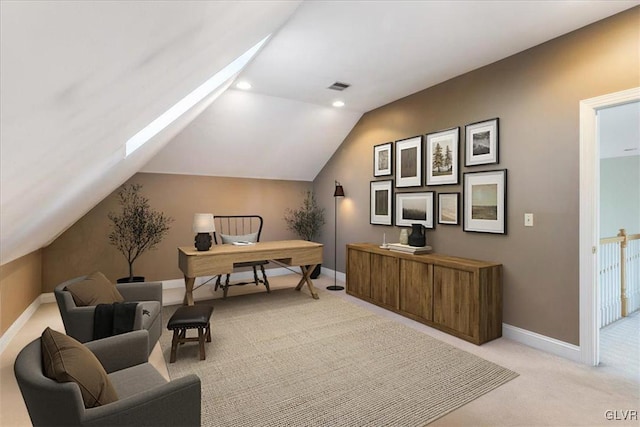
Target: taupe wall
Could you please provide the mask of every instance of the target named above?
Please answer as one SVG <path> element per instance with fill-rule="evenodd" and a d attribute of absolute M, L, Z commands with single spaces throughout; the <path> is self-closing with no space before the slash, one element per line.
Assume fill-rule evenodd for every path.
<path fill-rule="evenodd" d="M 496 117 L 500 117 L 500 164 L 464 168 L 461 160 L 462 172 L 508 168 L 508 236 L 462 232 L 462 226 L 437 225 L 435 230 L 428 232 L 428 240 L 439 253 L 502 262 L 504 267 L 504 322 L 573 344 L 579 343 L 579 267 L 578 258 L 579 196 L 579 100 L 639 86 L 640 7 L 629 11 L 374 110 L 365 114 L 315 180 L 314 187 L 323 206 L 333 213 L 333 184 L 335 178 L 343 184 L 347 197 L 340 202 L 339 219 L 338 271 L 345 271 L 345 242 L 381 242 L 384 231 L 388 241 L 398 241 L 399 228 L 369 225 L 369 181 L 373 180 L 372 159 L 374 145 L 458 126 L 462 126 L 462 139 L 465 124 Z M 325 245 L 325 265 L 333 268 L 333 221 L 329 221 L 322 240 Z M 461 186 L 447 185 L 427 188 L 437 192 L 461 191 Z M 523 227 L 524 212 L 535 213 L 535 227 Z"/>
<path fill-rule="evenodd" d="M 42 251 L 38 250 L 1 266 L 0 267 L 0 336 L 4 334 L 7 330 L 17 319 L 42 292 Z"/>
<path fill-rule="evenodd" d="M 150 201 L 151 206 L 175 218 L 169 233 L 156 250 L 144 253 L 134 264 L 134 274 L 144 276 L 149 280 L 181 279 L 182 275 L 177 264 L 177 246 L 192 246 L 194 238 L 192 227 L 193 214 L 197 212 L 209 212 L 220 215 L 231 214 L 257 214 L 263 216 L 264 222 L 261 240 L 270 240 L 298 238 L 288 230 L 282 216 L 286 208 L 297 208 L 301 203 L 305 191 L 311 189 L 311 182 L 248 179 L 142 173 L 138 173 L 127 182 L 143 184 L 142 192 Z M 43 250 L 43 292 L 49 292 L 62 281 L 97 270 L 101 271 L 112 280 L 128 275 L 128 265 L 124 257 L 108 243 L 109 224 L 107 212 L 119 210 L 115 191 Z"/>

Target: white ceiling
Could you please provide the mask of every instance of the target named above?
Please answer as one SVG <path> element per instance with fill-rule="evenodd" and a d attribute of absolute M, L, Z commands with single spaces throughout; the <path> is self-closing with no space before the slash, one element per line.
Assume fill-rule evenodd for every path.
<path fill-rule="evenodd" d="M 252 83 L 251 93 L 242 95 L 228 91 L 198 119 L 144 167 L 142 171 L 225 176 L 313 180 L 363 113 L 464 73 L 504 58 L 639 3 L 635 1 L 535 1 L 305 1 L 238 78 Z M 341 93 L 326 88 L 336 81 L 353 85 Z M 338 98 L 347 104 L 335 114 L 330 112 L 332 102 Z M 280 165 L 282 153 L 296 161 Z M 247 152 L 260 154 L 247 156 Z"/>
<path fill-rule="evenodd" d="M 256 1 L 0 2 L 0 32 L 0 263 L 5 263 L 46 245 L 138 170 L 177 173 L 312 180 L 343 140 L 362 113 L 636 5 L 639 1 L 425 1 L 421 2 L 305 1 Z M 132 156 L 123 159 L 126 140 L 270 32 L 274 36 L 240 76 L 254 84 L 252 92 L 227 91 L 218 98 L 211 96 Z M 325 88 L 338 79 L 354 86 L 339 94 Z M 341 111 L 328 106 L 337 96 L 347 103 Z"/>

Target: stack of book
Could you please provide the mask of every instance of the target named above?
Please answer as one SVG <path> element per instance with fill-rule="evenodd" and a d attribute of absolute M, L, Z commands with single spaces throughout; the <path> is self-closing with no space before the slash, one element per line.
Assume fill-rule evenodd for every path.
<path fill-rule="evenodd" d="M 404 244 L 396 243 L 388 243 L 388 248 L 393 251 L 408 253 L 416 255 L 424 254 L 428 253 L 432 251 L 432 247 L 430 246 L 416 247 Z"/>

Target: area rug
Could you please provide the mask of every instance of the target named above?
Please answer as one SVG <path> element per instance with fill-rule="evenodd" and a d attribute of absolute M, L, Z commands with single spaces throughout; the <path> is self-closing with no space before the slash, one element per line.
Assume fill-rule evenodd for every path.
<path fill-rule="evenodd" d="M 516 373 L 367 310 L 323 291 L 319 300 L 311 299 L 308 294 L 289 289 L 199 303 L 213 305 L 212 326 L 212 342 L 206 345 L 206 361 L 198 360 L 198 343 L 186 343 L 178 349 L 177 362 L 167 365 L 171 379 L 194 373 L 202 380 L 202 424 L 206 426 L 422 426 L 456 409 L 518 376 Z M 169 360 L 171 333 L 165 329 L 160 340 L 165 360 Z M 166 307 L 163 316 L 167 320 L 178 306 Z"/>

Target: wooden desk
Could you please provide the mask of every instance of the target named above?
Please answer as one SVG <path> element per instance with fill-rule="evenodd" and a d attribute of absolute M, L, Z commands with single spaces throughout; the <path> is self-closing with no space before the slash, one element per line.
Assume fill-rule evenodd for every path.
<path fill-rule="evenodd" d="M 233 273 L 233 263 L 264 260 L 274 260 L 286 265 L 301 267 L 303 277 L 295 288 L 299 291 L 306 282 L 313 299 L 318 299 L 318 295 L 310 278 L 311 273 L 317 265 L 322 263 L 322 244 L 301 240 L 291 240 L 287 241 L 280 241 L 260 242 L 245 246 L 238 246 L 229 244 L 212 246 L 209 251 L 198 251 L 193 247 L 178 247 L 179 267 L 184 274 L 185 282 L 185 290 L 184 305 L 193 305 L 193 289 L 196 277 L 205 276 L 213 276 Z"/>

